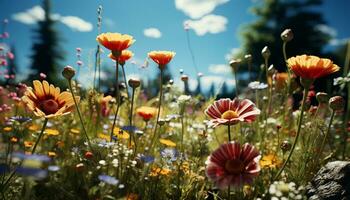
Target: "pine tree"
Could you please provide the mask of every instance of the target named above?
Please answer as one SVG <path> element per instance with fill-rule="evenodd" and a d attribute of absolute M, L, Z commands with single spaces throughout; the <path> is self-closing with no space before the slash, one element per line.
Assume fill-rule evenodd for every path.
<path fill-rule="evenodd" d="M 38 28 L 36 31 L 35 44 L 34 42 L 33 47 L 32 63 L 31 67 L 32 71 L 30 75 L 29 80 L 38 79 L 39 73 L 43 73 L 47 75 L 47 80 L 51 83 L 62 85 L 63 78 L 62 80 L 59 69 L 63 66 L 59 63 L 64 59 L 63 53 L 59 45 L 59 41 L 58 32 L 54 29 L 55 23 L 51 16 L 51 4 L 50 0 L 43 0 L 43 8 L 45 12 L 45 16 L 43 21 L 38 22 Z"/>
<path fill-rule="evenodd" d="M 243 58 L 247 54 L 252 54 L 253 60 L 253 69 L 255 73 L 253 77 L 257 77 L 257 73 L 259 69 L 260 64 L 263 63 L 263 59 L 261 55 L 261 51 L 264 46 L 268 46 L 272 54 L 269 63 L 274 65 L 279 71 L 286 71 L 286 66 L 283 58 L 282 47 L 282 41 L 280 37 L 281 32 L 289 27 L 294 32 L 294 38 L 287 46 L 287 57 L 303 54 L 310 54 L 322 56 L 323 47 L 328 43 L 331 38 L 331 35 L 320 28 L 322 26 L 326 24 L 321 13 L 312 8 L 318 6 L 323 2 L 320 0 L 265 0 L 260 4 L 252 8 L 252 12 L 259 18 L 254 22 L 242 27 L 241 31 L 242 37 L 242 43 L 241 52 L 234 56 Z M 247 68 L 242 67 L 240 72 L 247 71 Z"/>

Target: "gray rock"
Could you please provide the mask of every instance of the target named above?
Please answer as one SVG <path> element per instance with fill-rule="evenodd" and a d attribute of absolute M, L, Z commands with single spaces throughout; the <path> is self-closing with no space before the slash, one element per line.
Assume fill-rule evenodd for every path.
<path fill-rule="evenodd" d="M 320 169 L 311 181 L 306 188 L 306 194 L 309 200 L 350 200 L 350 162 L 342 161 L 333 161 L 335 162 L 330 162 Z"/>

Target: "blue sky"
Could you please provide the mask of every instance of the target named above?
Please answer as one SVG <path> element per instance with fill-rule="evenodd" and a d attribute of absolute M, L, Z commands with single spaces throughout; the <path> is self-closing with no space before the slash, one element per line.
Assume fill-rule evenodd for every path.
<path fill-rule="evenodd" d="M 83 49 L 82 57 L 84 64 L 81 78 L 85 80 L 92 75 L 93 54 L 96 44 L 97 26 L 96 28 L 97 16 L 96 11 L 99 5 L 103 6 L 102 32 L 117 32 L 126 33 L 134 36 L 136 41 L 130 49 L 135 52 L 136 65 L 131 64 L 127 65 L 127 73 L 133 76 L 142 74 L 142 78 L 153 77 L 157 69 L 152 61 L 149 62 L 149 67 L 141 70 L 139 66 L 143 64 L 148 52 L 152 50 L 171 50 L 177 53 L 170 66 L 175 78 L 179 76 L 179 69 L 183 69 L 189 77 L 195 79 L 196 75 L 186 41 L 186 34 L 183 25 L 186 20 L 191 20 L 189 24 L 191 28 L 189 32 L 191 43 L 199 71 L 204 73 L 204 86 L 208 87 L 212 81 L 218 85 L 225 79 L 231 86 L 235 83 L 227 65 L 226 55 L 240 47 L 239 26 L 254 21 L 255 17 L 249 12 L 249 8 L 261 0 L 146 0 L 103 0 L 99 1 L 75 0 L 53 1 L 53 12 L 58 19 L 57 28 L 63 40 L 62 45 L 67 57 L 64 64 L 75 66 L 76 61 L 75 50 L 78 46 Z M 41 1 L 35 0 L 28 1 L 18 0 L 0 0 L 1 11 L 0 19 L 9 18 L 10 22 L 7 30 L 11 36 L 6 43 L 15 45 L 17 59 L 22 75 L 26 73 L 29 66 L 33 34 L 32 30 L 36 28 L 36 21 L 41 18 L 40 5 Z M 350 28 L 346 20 L 350 15 L 347 10 L 350 6 L 349 0 L 330 0 L 325 0 L 323 5 L 318 9 L 322 11 L 328 24 L 322 28 L 326 31 L 331 31 L 335 36 L 330 46 L 341 43 L 344 39 L 350 37 Z M 107 57 L 107 50 L 102 56 L 104 64 L 112 69 L 113 64 Z M 196 85 L 196 81 L 191 81 L 192 88 Z"/>

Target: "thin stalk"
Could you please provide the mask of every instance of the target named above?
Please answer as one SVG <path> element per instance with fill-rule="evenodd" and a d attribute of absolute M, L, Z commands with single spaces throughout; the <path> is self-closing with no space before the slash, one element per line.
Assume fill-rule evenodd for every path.
<path fill-rule="evenodd" d="M 46 127 L 48 120 L 48 118 L 45 118 L 44 123 L 42 127 L 41 131 L 37 139 L 31 152 L 31 154 L 34 154 L 37 146 L 40 141 L 41 138 Z"/>
<path fill-rule="evenodd" d="M 68 82 L 69 88 L 72 95 L 75 106 L 80 120 L 83 130 L 85 136 L 88 143 L 90 149 L 92 150 L 92 148 L 91 143 L 86 130 L 82 117 L 79 107 L 75 98 L 75 95 L 72 89 L 71 79 L 69 79 Z"/>
<path fill-rule="evenodd" d="M 251 74 L 252 62 L 250 59 L 248 62 L 248 81 L 251 81 Z"/>
<path fill-rule="evenodd" d="M 290 93 L 291 81 L 291 73 L 288 67 L 288 65 L 287 67 L 288 78 L 287 85 L 287 97 L 288 97 Z M 283 54 L 286 65 L 287 65 L 287 58 L 286 49 L 287 42 L 283 42 Z"/>
<path fill-rule="evenodd" d="M 128 91 L 127 82 L 125 70 L 124 65 L 126 64 L 121 64 L 122 70 L 124 81 L 124 83 L 126 87 L 126 91 L 128 100 L 130 99 L 130 96 Z"/>
<path fill-rule="evenodd" d="M 184 116 L 184 112 L 183 111 L 180 119 L 181 121 L 181 147 L 180 149 L 181 153 L 185 153 L 182 151 L 184 151 L 183 142 L 185 131 L 184 118 L 183 120 Z"/>
<path fill-rule="evenodd" d="M 117 107 L 114 118 L 112 127 L 110 135 L 110 141 L 112 141 L 114 128 L 115 126 L 118 113 L 120 104 L 120 99 L 119 82 L 119 66 L 117 61 L 116 62 L 116 86 L 115 90 L 116 90 Z M 117 59 L 118 61 L 118 57 L 116 57 L 116 61 Z"/>
<path fill-rule="evenodd" d="M 157 129 L 160 115 L 161 107 L 163 92 L 162 84 L 163 82 L 163 69 L 160 69 L 160 86 L 159 90 L 160 88 L 159 97 L 158 108 L 156 122 L 154 131 L 152 140 L 151 141 L 151 145 L 150 149 L 152 153 L 153 148 L 157 135 Z"/>
<path fill-rule="evenodd" d="M 133 126 L 133 121 L 132 121 L 134 105 L 135 87 L 134 89 L 133 87 L 132 91 L 131 106 L 130 111 L 129 122 L 130 126 Z M 134 154 L 135 152 L 136 154 L 136 147 L 137 149 L 135 134 L 133 130 L 132 133 L 132 137 L 134 142 L 135 148 Z M 129 146 L 131 146 L 131 137 L 129 137 Z"/>
<path fill-rule="evenodd" d="M 300 134 L 303 117 L 304 113 L 304 109 L 307 96 L 309 89 L 309 87 L 305 87 L 304 90 L 302 102 L 301 107 L 301 111 L 300 116 L 298 122 L 298 127 L 295 139 L 292 146 L 288 156 L 286 160 L 285 160 L 281 169 L 279 170 L 274 179 L 275 180 L 279 177 L 285 168 L 291 157 L 293 153 L 295 148 Z"/>
<path fill-rule="evenodd" d="M 335 110 L 332 110 L 331 116 L 328 126 L 326 133 L 321 144 L 320 150 L 319 153 L 320 157 L 324 149 L 325 145 L 325 143 L 329 135 L 332 123 L 334 118 L 335 112 Z"/>

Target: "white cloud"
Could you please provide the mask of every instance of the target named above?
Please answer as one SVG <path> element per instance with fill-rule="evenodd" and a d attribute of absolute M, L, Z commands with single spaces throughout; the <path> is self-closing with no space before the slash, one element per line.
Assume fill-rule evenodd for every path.
<path fill-rule="evenodd" d="M 225 60 L 229 61 L 240 52 L 240 49 L 238 48 L 232 48 L 225 56 Z"/>
<path fill-rule="evenodd" d="M 74 16 L 63 16 L 59 18 L 60 23 L 61 22 L 70 28 L 75 31 L 83 32 L 87 32 L 92 31 L 93 27 L 92 24 L 78 17 Z"/>
<path fill-rule="evenodd" d="M 323 24 L 318 24 L 320 25 L 316 25 L 315 28 L 315 29 L 327 34 L 329 34 L 333 37 L 336 37 L 337 35 L 337 31 L 333 28 L 327 25 Z"/>
<path fill-rule="evenodd" d="M 145 28 L 143 32 L 146 37 L 155 38 L 159 38 L 163 35 L 162 34 L 159 30 L 160 29 L 154 28 L 147 28 L 146 30 Z"/>
<path fill-rule="evenodd" d="M 188 20 L 184 22 L 187 24 L 188 24 L 189 28 L 193 29 L 196 33 L 197 35 L 202 36 L 208 33 L 215 34 L 222 32 L 226 30 L 226 26 L 228 22 L 227 18 L 218 15 L 214 15 L 210 14 L 212 15 L 207 15 L 202 18 L 198 20 Z"/>
<path fill-rule="evenodd" d="M 231 69 L 228 65 L 222 64 L 213 64 L 208 67 L 209 72 L 216 74 L 225 74 L 232 73 Z"/>
<path fill-rule="evenodd" d="M 175 0 L 175 5 L 177 9 L 183 11 L 185 14 L 193 19 L 197 19 L 203 16 L 212 12 L 217 6 L 225 3 L 229 1 L 230 0 Z"/>
<path fill-rule="evenodd" d="M 86 21 L 76 16 L 61 16 L 59 13 L 55 13 L 51 15 L 52 20 L 58 21 L 62 23 L 74 31 L 87 32 L 91 31 L 93 29 L 93 25 L 89 22 Z M 41 6 L 37 5 L 27 10 L 26 11 L 13 14 L 12 17 L 15 20 L 24 24 L 30 25 L 35 24 L 40 21 L 43 21 L 45 16 L 45 12 Z"/>
<path fill-rule="evenodd" d="M 216 88 L 221 87 L 224 82 L 226 82 L 226 85 L 230 88 L 232 88 L 235 84 L 235 83 L 234 79 L 225 78 L 221 76 L 218 76 L 213 75 L 209 76 L 203 76 L 201 79 L 201 83 L 202 87 L 206 90 L 210 88 L 212 84 L 214 84 Z"/>
<path fill-rule="evenodd" d="M 31 8 L 26 10 L 26 11 L 13 14 L 12 17 L 15 20 L 25 24 L 34 24 L 38 22 L 38 21 L 42 21 L 44 19 L 45 11 L 38 5 Z"/>

